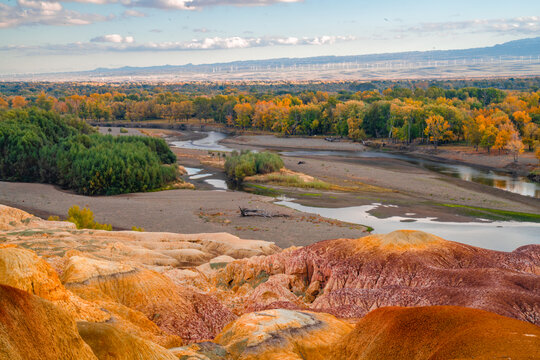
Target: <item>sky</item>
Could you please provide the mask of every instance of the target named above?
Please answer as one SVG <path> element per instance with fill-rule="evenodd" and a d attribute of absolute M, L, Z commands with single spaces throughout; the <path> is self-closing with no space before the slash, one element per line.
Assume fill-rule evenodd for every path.
<path fill-rule="evenodd" d="M 454 0 L 450 1 L 426 0 L 405 1 L 387 0 L 146 0 L 0 0 L 0 74 L 32 73 L 87 70 L 103 67 L 174 65 L 225 62 L 239 60 L 330 55 L 354 55 L 391 52 L 454 49 L 490 46 L 512 40 L 540 36 L 540 0 Z"/>

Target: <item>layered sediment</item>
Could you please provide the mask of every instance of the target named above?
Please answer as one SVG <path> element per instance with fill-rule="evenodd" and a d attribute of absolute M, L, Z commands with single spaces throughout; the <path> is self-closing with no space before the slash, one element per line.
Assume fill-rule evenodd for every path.
<path fill-rule="evenodd" d="M 76 229 L 69 223 L 43 220 L 16 209 L 0 206 L 0 359 L 196 359 L 212 360 L 291 359 L 429 359 L 490 357 L 540 358 L 540 245 L 528 245 L 511 252 L 497 252 L 449 241 L 419 231 L 401 231 L 355 239 L 328 240 L 301 248 L 280 249 L 270 242 L 240 239 L 224 233 L 187 235 L 166 233 L 115 232 Z"/>

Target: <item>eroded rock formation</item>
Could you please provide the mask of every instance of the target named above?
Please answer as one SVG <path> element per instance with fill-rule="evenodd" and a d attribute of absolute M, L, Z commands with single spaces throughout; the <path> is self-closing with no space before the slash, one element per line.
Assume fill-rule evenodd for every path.
<path fill-rule="evenodd" d="M 354 330 L 335 345 L 331 360 L 375 360 L 392 359 L 396 360 L 425 359 L 493 359 L 497 358 L 518 359 L 533 359 L 540 358 L 540 327 L 524 322 L 480 310 L 450 306 L 434 306 L 409 308 L 392 307 L 382 308 L 371 312 L 358 322 Z"/>
<path fill-rule="evenodd" d="M 181 349 L 177 349 L 175 353 L 179 356 L 191 356 L 196 358 L 196 354 L 207 356 L 217 356 L 221 358 L 245 360 L 266 359 L 279 359 L 298 360 L 305 359 L 320 360 L 327 359 L 333 351 L 334 344 L 352 330 L 352 325 L 342 321 L 329 314 L 286 310 L 278 309 L 245 314 L 227 326 L 216 338 L 212 347 L 197 344 Z"/>
<path fill-rule="evenodd" d="M 224 326 L 235 318 L 233 314 L 213 297 L 175 284 L 167 277 L 155 271 L 109 261 L 91 259 L 79 256 L 72 256 L 68 261 L 62 276 L 62 281 L 65 286 L 83 299 L 97 303 L 107 308 L 112 308 L 116 303 L 140 312 L 155 323 L 164 331 L 170 334 L 177 335 L 188 341 L 213 338 Z"/>
<path fill-rule="evenodd" d="M 255 257 L 235 261 L 214 275 L 215 285 L 230 292 L 231 304 L 239 312 L 278 307 L 302 308 L 331 313 L 339 317 L 358 318 L 379 307 L 392 306 L 456 305 L 483 309 L 536 324 L 540 324 L 540 245 L 530 245 L 509 253 L 484 249 L 449 241 L 420 231 L 397 231 L 386 235 L 374 235 L 358 239 L 343 239 L 323 241 L 306 247 L 263 257 Z M 253 286 L 265 281 L 263 285 Z"/>
<path fill-rule="evenodd" d="M 54 360 L 97 360 L 96 356 L 79 335 L 74 319 L 66 312 L 51 302 L 29 293 L 9 286 L 0 285 L 0 360 L 24 360 L 31 359 Z"/>
<path fill-rule="evenodd" d="M 152 342 L 124 332 L 120 330 L 116 327 L 105 323 L 79 322 L 77 324 L 78 331 L 83 340 L 90 346 L 93 352 L 99 360 L 137 360 L 141 359 L 150 360 L 177 360 L 177 358 L 168 350 Z"/>
<path fill-rule="evenodd" d="M 0 359 L 174 359 L 193 360 L 310 359 L 434 359 L 457 355 L 467 358 L 483 355 L 525 358 L 527 353 L 538 358 L 540 311 L 540 245 L 528 245 L 509 253 L 492 251 L 448 241 L 422 232 L 402 231 L 356 239 L 342 239 L 325 241 L 302 248 L 279 249 L 269 242 L 241 239 L 228 234 L 208 234 L 186 235 L 165 233 L 115 232 L 75 229 L 70 223 L 45 221 L 18 210 L 0 205 Z M 411 308 L 385 307 L 399 305 Z M 50 350 L 43 356 L 41 349 Z M 458 305 L 463 307 L 430 305 Z"/>

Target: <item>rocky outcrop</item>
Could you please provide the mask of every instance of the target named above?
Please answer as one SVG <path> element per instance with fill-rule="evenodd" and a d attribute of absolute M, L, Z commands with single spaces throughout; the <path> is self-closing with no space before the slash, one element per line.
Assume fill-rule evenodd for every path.
<path fill-rule="evenodd" d="M 268 310 L 244 315 L 226 327 L 213 341 L 171 350 L 180 358 L 188 360 L 227 360 L 231 359 L 248 360 L 254 359 L 273 360 L 380 360 L 393 359 L 397 360 L 464 359 L 491 359 L 500 358 L 523 359 L 537 359 L 540 355 L 540 327 L 532 324 L 480 310 L 453 306 L 407 307 L 387 307 L 374 310 L 360 320 L 354 327 L 327 314 L 306 311 Z"/>
<path fill-rule="evenodd" d="M 119 304 L 142 313 L 167 333 L 177 335 L 188 341 L 200 340 L 212 338 L 229 322 L 235 318 L 233 314 L 213 297 L 176 285 L 167 277 L 155 271 L 110 261 L 91 259 L 79 256 L 73 256 L 68 261 L 62 276 L 62 281 L 66 287 L 87 301 L 99 303 Z"/>
<path fill-rule="evenodd" d="M 341 239 L 325 241 L 302 248 L 279 249 L 269 242 L 240 239 L 228 234 L 187 235 L 163 233 L 117 232 L 74 229 L 69 223 L 45 221 L 18 210 L 0 206 L 0 359 L 172 359 L 176 357 L 186 360 L 250 359 L 427 359 L 455 357 L 503 357 L 522 358 L 538 349 L 540 314 L 540 245 L 528 245 L 509 253 L 492 251 L 448 241 L 422 232 L 402 231 L 356 239 Z M 415 308 L 385 308 L 397 305 Z"/>
<path fill-rule="evenodd" d="M 352 330 L 352 326 L 327 314 L 279 309 L 245 314 L 227 326 L 216 338 L 212 347 L 208 344 L 195 344 L 188 347 L 174 350 L 177 356 L 198 359 L 208 358 L 213 359 L 263 360 L 278 359 L 298 360 L 305 359 L 320 360 L 327 359 L 333 351 L 333 345 Z"/>
<path fill-rule="evenodd" d="M 52 228 L 59 229 L 76 229 L 75 224 L 67 222 L 57 221 L 48 221 L 32 215 L 20 209 L 10 207 L 0 204 L 0 231 L 5 231 L 19 229 L 27 229 L 31 228 L 48 229 Z"/>
<path fill-rule="evenodd" d="M 60 221 L 45 221 L 20 210 L 0 205 L 0 235 L 4 242 L 19 245 L 34 251 L 40 256 L 46 257 L 60 274 L 63 270 L 63 263 L 59 260 L 67 253 L 75 251 L 85 256 L 133 264 L 159 270 L 170 268 L 187 268 L 202 265 L 219 256 L 226 256 L 238 259 L 253 256 L 268 255 L 278 253 L 281 249 L 270 242 L 257 240 L 246 240 L 227 233 L 182 234 L 158 232 L 118 231 L 90 230 L 86 229 L 77 230 L 73 223 Z"/>
<path fill-rule="evenodd" d="M 97 360 L 91 349 L 80 337 L 74 319 L 65 312 L 51 302 L 21 290 L 0 284 L 0 360 L 25 360 L 29 359 L 52 360 Z"/>
<path fill-rule="evenodd" d="M 207 276 L 235 259 L 255 255 L 269 255 L 281 250 L 269 241 L 245 240 L 226 233 L 189 235 L 168 233 L 151 233 L 131 231 L 120 231 L 77 230 L 72 223 L 42 220 L 18 209 L 0 206 L 0 242 L 5 244 L 0 251 L 0 283 L 14 286 L 54 302 L 71 313 L 75 319 L 93 322 L 114 321 L 118 328 L 130 334 L 151 340 L 163 346 L 177 346 L 182 343 L 178 335 L 189 341 L 213 338 L 225 325 L 236 317 L 212 294 L 216 288 L 207 282 Z"/>
<path fill-rule="evenodd" d="M 358 318 L 379 307 L 392 306 L 456 305 L 482 309 L 534 323 L 540 325 L 540 245 L 530 245 L 510 253 L 493 251 L 448 241 L 426 233 L 417 231 L 397 231 L 386 235 L 374 235 L 358 239 L 343 239 L 324 241 L 306 247 L 269 256 L 235 261 L 214 275 L 214 281 L 217 286 L 228 291 L 237 312 L 276 307 L 302 308 L 331 313 L 339 317 Z M 264 296 L 258 288 L 261 282 L 268 285 L 264 287 Z"/>
<path fill-rule="evenodd" d="M 540 327 L 524 322 L 480 310 L 449 306 L 408 308 L 391 307 L 375 310 L 359 321 L 354 330 L 337 344 L 329 360 L 375 360 L 392 359 L 396 360 L 451 359 L 494 359 L 498 358 L 515 359 L 533 359 L 540 358 Z"/>
<path fill-rule="evenodd" d="M 0 245 L 0 284 L 7 285 L 17 288 L 51 301 L 66 311 L 78 320 L 99 321 L 97 322 L 105 321 L 110 319 L 110 314 L 106 313 L 93 303 L 84 300 L 65 289 L 57 274 L 51 266 L 33 252 L 25 249 L 18 248 L 12 245 Z"/>
<path fill-rule="evenodd" d="M 150 341 L 131 335 L 120 330 L 111 324 L 101 323 L 78 322 L 77 326 L 79 333 L 82 338 L 91 348 L 93 352 L 99 360 L 138 360 L 142 359 L 149 360 L 179 360 L 173 353 L 158 345 Z"/>

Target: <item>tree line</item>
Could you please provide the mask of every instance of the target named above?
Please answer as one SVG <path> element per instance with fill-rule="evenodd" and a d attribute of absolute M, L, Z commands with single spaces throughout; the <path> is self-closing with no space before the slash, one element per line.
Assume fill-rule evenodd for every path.
<path fill-rule="evenodd" d="M 71 116 L 61 116 L 55 111 L 32 108 L 0 111 L 0 180 L 51 183 L 87 195 L 108 195 L 144 191 L 161 188 L 166 184 L 175 180 L 177 176 L 176 158 L 162 139 L 136 136 L 114 137 L 110 135 L 100 135 L 85 122 Z"/>
<path fill-rule="evenodd" d="M 158 87 L 141 87 L 137 92 L 130 86 L 124 93 L 121 86 L 111 92 L 96 92 L 85 95 L 74 94 L 64 89 L 69 95 L 55 97 L 43 91 L 28 98 L 21 95 L 0 96 L 0 108 L 22 108 L 33 106 L 63 114 L 72 115 L 80 119 L 99 121 L 138 121 L 159 119 L 171 122 L 181 122 L 193 119 L 208 120 L 233 128 L 271 131 L 284 135 L 336 135 L 358 140 L 369 138 L 387 138 L 395 142 L 431 142 L 435 146 L 441 143 L 464 142 L 487 151 L 510 152 L 516 156 L 525 150 L 534 150 L 540 142 L 540 90 L 523 91 L 476 87 L 446 88 L 438 86 L 420 87 L 407 87 L 393 86 L 380 91 L 376 89 L 359 91 L 341 90 L 330 92 L 305 90 L 298 92 L 275 91 L 270 88 L 258 87 L 253 91 L 240 91 L 232 87 L 214 88 L 210 95 L 201 95 L 195 92 L 164 91 Z"/>

